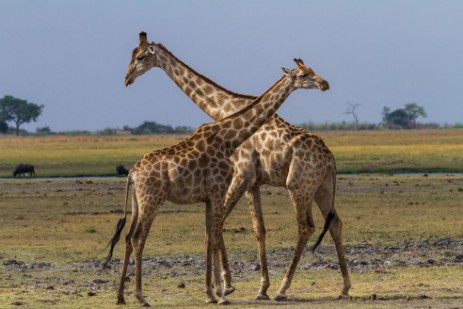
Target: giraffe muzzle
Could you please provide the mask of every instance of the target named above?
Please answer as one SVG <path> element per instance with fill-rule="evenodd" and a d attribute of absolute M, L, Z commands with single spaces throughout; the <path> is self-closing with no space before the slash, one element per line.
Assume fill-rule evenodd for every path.
<path fill-rule="evenodd" d="M 125 85 L 127 86 L 131 85 L 134 81 L 134 79 L 133 79 L 128 75 L 126 75 L 125 80 Z"/>
<path fill-rule="evenodd" d="M 325 80 L 321 80 L 323 81 L 318 82 L 319 89 L 322 91 L 325 91 L 330 89 L 329 83 Z"/>

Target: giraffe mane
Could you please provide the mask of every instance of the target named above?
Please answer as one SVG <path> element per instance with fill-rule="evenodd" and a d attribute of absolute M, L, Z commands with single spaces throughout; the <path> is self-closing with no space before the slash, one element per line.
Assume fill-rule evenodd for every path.
<path fill-rule="evenodd" d="M 207 83 L 209 83 L 229 94 L 233 96 L 245 99 L 255 100 L 257 97 L 255 96 L 242 94 L 234 92 L 223 87 L 202 74 L 199 73 L 181 60 L 179 59 L 171 52 L 161 43 L 155 43 L 156 45 L 167 53 L 177 61 L 186 67 L 197 75 L 204 79 Z"/>

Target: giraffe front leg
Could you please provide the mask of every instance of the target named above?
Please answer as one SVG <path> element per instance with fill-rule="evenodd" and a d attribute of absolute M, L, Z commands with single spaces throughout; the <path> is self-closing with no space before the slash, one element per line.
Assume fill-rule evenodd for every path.
<path fill-rule="evenodd" d="M 211 220 L 210 231 L 211 243 L 211 247 L 209 251 L 212 252 L 213 267 L 215 282 L 216 293 L 220 298 L 218 304 L 222 305 L 229 304 L 229 301 L 225 298 L 224 291 L 222 288 L 221 280 L 220 263 L 221 253 L 225 252 L 225 249 L 223 237 L 223 219 L 222 215 L 223 211 L 223 203 L 219 197 L 217 200 L 211 202 L 212 206 Z"/>
<path fill-rule="evenodd" d="M 220 305 L 226 305 L 230 303 L 225 297 L 224 290 L 222 290 L 221 284 L 220 263 L 220 259 L 218 247 L 214 252 L 214 273 L 216 288 L 216 294 L 220 297 L 220 301 L 217 303 Z"/>
<path fill-rule="evenodd" d="M 231 281 L 232 281 L 231 276 L 231 272 L 229 266 L 228 259 L 225 246 L 221 244 L 220 251 L 220 255 L 222 271 L 222 276 L 224 284 L 224 288 L 223 292 L 225 296 L 229 295 L 235 291 L 235 287 L 232 286 Z M 224 244 L 223 235 L 221 240 L 222 244 Z"/>
<path fill-rule="evenodd" d="M 234 208 L 237 203 L 245 191 L 246 187 L 247 187 L 251 177 L 243 175 L 242 171 L 235 170 L 234 176 L 226 194 L 223 209 L 223 219 L 222 226 L 226 219 Z M 224 294 L 228 295 L 232 293 L 236 290 L 232 283 L 232 278 L 226 251 L 222 233 L 222 244 L 220 248 L 220 253 L 222 272 L 222 277 L 224 281 Z"/>
<path fill-rule="evenodd" d="M 206 298 L 205 303 L 217 303 L 217 300 L 214 295 L 212 287 L 212 270 L 213 256 L 212 247 L 213 249 L 212 242 L 212 213 L 211 215 L 212 209 L 211 204 L 208 200 L 206 203 L 206 220 L 205 224 L 206 228 L 205 235 L 206 257 L 206 271 L 205 286 Z"/>

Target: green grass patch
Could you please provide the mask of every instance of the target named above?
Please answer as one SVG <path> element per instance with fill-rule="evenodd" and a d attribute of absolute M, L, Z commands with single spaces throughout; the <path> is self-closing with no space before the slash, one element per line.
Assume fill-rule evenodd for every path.
<path fill-rule="evenodd" d="M 103 136 L 92 135 L 88 136 L 0 136 L 0 177 L 12 177 L 13 170 L 20 163 L 30 163 L 35 165 L 37 177 L 105 176 L 115 175 L 115 165 L 122 164 L 129 168 L 145 154 L 151 151 L 173 145 L 182 140 L 186 136 L 174 135 L 127 136 Z M 444 129 L 440 130 L 369 131 L 342 131 L 322 132 L 321 135 L 336 157 L 338 168 L 338 173 L 359 173 L 430 172 L 463 172 L 461 152 L 463 154 L 463 129 Z"/>

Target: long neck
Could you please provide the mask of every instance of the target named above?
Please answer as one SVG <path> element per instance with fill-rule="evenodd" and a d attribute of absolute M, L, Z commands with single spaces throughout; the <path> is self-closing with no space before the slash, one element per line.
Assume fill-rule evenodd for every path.
<path fill-rule="evenodd" d="M 236 113 L 225 118 L 217 122 L 217 126 L 219 127 L 219 133 L 223 139 L 223 142 L 227 144 L 225 152 L 229 152 L 229 155 L 247 139 L 253 135 L 259 128 L 267 122 L 269 118 L 273 116 L 279 107 L 280 107 L 290 94 L 295 89 L 293 80 L 286 76 L 284 76 L 280 79 L 264 93 L 246 107 Z"/>
<path fill-rule="evenodd" d="M 238 111 L 256 99 L 256 97 L 234 93 L 224 88 L 212 81 L 208 78 L 198 73 L 176 57 L 161 44 L 157 44 L 161 52 L 159 55 L 159 66 L 198 107 L 215 120 L 222 119 Z"/>

